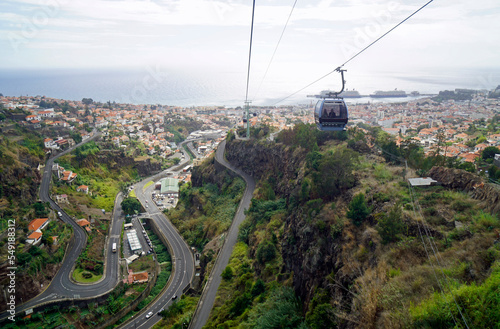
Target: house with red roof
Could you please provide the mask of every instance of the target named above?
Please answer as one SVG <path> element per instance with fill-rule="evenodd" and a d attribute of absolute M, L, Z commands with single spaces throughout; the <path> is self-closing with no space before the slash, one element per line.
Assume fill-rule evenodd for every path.
<path fill-rule="evenodd" d="M 43 235 L 40 231 L 36 231 L 32 233 L 27 237 L 26 242 L 30 244 L 35 245 L 41 242 L 41 239 Z"/>
<path fill-rule="evenodd" d="M 461 161 L 472 163 L 476 162 L 475 161 L 479 156 L 478 154 L 470 153 L 463 153 L 457 156 L 463 160 Z"/>
<path fill-rule="evenodd" d="M 35 231 L 44 229 L 48 224 L 49 223 L 49 219 L 47 218 L 38 218 L 31 221 L 28 226 L 29 231 Z"/>
<path fill-rule="evenodd" d="M 144 283 L 148 282 L 149 276 L 148 278 L 148 273 L 147 271 L 135 273 L 130 269 L 129 268 L 129 273 L 127 279 L 124 279 L 123 282 L 126 283 L 131 284 L 140 283 Z"/>
<path fill-rule="evenodd" d="M 42 234 L 41 230 L 45 228 L 48 224 L 50 219 L 46 218 L 38 218 L 31 221 L 28 226 L 28 230 L 31 232 L 28 236 L 26 242 L 33 245 L 40 243 L 43 234 Z"/>
<path fill-rule="evenodd" d="M 55 196 L 57 204 L 58 203 L 68 203 L 68 198 L 67 194 L 63 194 L 61 195 L 57 195 Z"/>
<path fill-rule="evenodd" d="M 73 182 L 76 179 L 77 175 L 77 174 L 70 171 L 65 170 L 63 173 L 63 177 L 60 179 L 69 183 Z"/>
<path fill-rule="evenodd" d="M 479 154 L 480 153 L 487 147 L 488 147 L 488 145 L 483 143 L 479 144 L 477 144 L 474 148 L 474 152 Z"/>
<path fill-rule="evenodd" d="M 82 192 L 86 194 L 90 193 L 89 192 L 89 187 L 85 185 L 80 185 L 82 186 L 77 187 L 77 192 Z"/>
<path fill-rule="evenodd" d="M 90 228 L 91 223 L 88 220 L 84 219 L 79 219 L 81 220 L 77 220 L 77 224 L 83 228 L 88 232 L 90 233 L 91 231 L 91 226 Z"/>

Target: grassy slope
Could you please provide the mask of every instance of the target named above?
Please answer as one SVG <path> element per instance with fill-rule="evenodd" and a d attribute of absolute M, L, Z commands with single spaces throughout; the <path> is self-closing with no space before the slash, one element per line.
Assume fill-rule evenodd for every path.
<path fill-rule="evenodd" d="M 422 207 L 423 219 L 419 212 L 414 212 L 408 187 L 402 177 L 403 167 L 387 165 L 383 159 L 366 154 L 355 166 L 355 173 L 358 179 L 357 185 L 350 191 L 350 195 L 364 193 L 371 209 L 372 216 L 359 227 L 352 224 L 346 216 L 350 201 L 340 197 L 328 202 L 323 201 L 319 211 L 308 219 L 312 225 L 318 225 L 329 234 L 336 235 L 342 247 L 336 258 L 343 262 L 342 273 L 353 278 L 350 285 L 339 287 L 351 297 L 343 300 L 339 306 L 333 298 L 325 298 L 322 294 L 329 289 L 329 285 L 317 287 L 306 313 L 306 323 L 311 328 L 319 328 L 329 322 L 345 327 L 383 327 L 392 328 L 439 323 L 435 319 L 450 319 L 450 310 L 459 318 L 458 311 L 451 301 L 452 294 L 458 297 L 460 306 L 467 319 L 478 328 L 490 328 L 486 315 L 498 306 L 498 297 L 487 298 L 495 291 L 491 282 L 495 282 L 499 256 L 499 244 L 492 244 L 500 226 L 497 216 L 483 213 L 478 202 L 458 191 L 451 191 L 440 187 L 416 190 L 416 198 Z M 207 327 L 247 328 L 254 327 L 249 316 L 265 298 L 252 296 L 246 299 L 246 307 L 238 312 L 238 305 L 251 290 L 259 278 L 266 282 L 266 294 L 276 286 L 290 285 L 293 276 L 288 279 L 279 274 L 280 265 L 279 248 L 277 243 L 278 256 L 262 265 L 257 259 L 257 247 L 275 234 L 281 240 L 285 222 L 282 215 L 271 214 L 267 220 L 257 219 L 258 223 L 246 243 L 240 242 L 233 254 L 230 265 L 234 274 L 232 279 L 223 281 L 218 293 L 216 304 Z M 387 213 L 398 203 L 402 209 L 400 221 L 404 224 L 402 230 L 394 236 L 394 242 L 382 243 L 376 217 Z M 415 228 L 424 221 L 439 254 L 439 265 L 432 253 L 428 259 L 421 240 Z M 466 302 L 470 295 L 477 300 L 488 300 L 486 309 L 477 311 L 478 303 Z M 342 146 L 335 143 L 325 143 L 319 151 L 323 154 Z M 332 285 L 339 285 L 334 276 L 324 278 Z M 454 220 L 464 223 L 464 228 L 454 228 Z M 444 321 L 444 327 L 453 327 L 454 323 Z M 465 327 L 458 319 L 458 327 Z M 268 187 L 261 182 L 260 189 Z M 442 290 L 445 297 L 437 293 Z"/>

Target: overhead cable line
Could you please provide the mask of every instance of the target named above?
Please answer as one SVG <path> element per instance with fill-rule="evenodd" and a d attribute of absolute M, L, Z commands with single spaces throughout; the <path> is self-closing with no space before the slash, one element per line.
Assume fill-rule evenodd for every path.
<path fill-rule="evenodd" d="M 250 43 L 249 50 L 248 68 L 247 75 L 246 94 L 245 98 L 245 102 L 248 102 L 248 97 L 249 83 L 251 64 L 252 45 L 253 37 L 254 18 L 255 10 L 255 0 L 253 0 L 252 18 L 251 25 Z"/>
<path fill-rule="evenodd" d="M 432 251 L 436 260 L 437 265 L 436 266 L 440 268 L 442 275 L 452 298 L 466 328 L 469 329 L 467 321 L 454 295 L 447 276 L 444 272 L 442 262 L 444 263 L 442 257 L 440 263 L 440 256 L 436 245 L 431 236 L 430 230 L 426 223 L 421 207 L 416 197 L 416 194 L 413 186 L 407 180 L 410 198 L 413 208 L 414 216 L 417 217 L 417 209 L 422 221 L 422 227 L 429 243 L 430 248 Z M 419 233 L 421 239 L 427 256 L 437 282 L 443 296 L 444 298 L 444 290 L 437 276 L 436 270 L 431 260 L 420 226 L 419 221 L 416 221 Z M 400 156 L 391 153 L 382 149 L 379 145 L 375 144 L 379 150 L 397 160 L 404 161 L 406 169 L 408 173 L 408 167 L 406 159 Z M 450 309 L 451 315 L 456 326 L 457 325 L 457 321 Z"/>
<path fill-rule="evenodd" d="M 444 265 L 443 258 L 440 262 L 440 254 L 438 251 L 437 246 L 431 236 L 430 230 L 427 224 L 423 224 L 424 231 L 427 237 L 430 246 L 433 252 L 436 259 L 437 264 L 439 267 L 445 280 L 445 282 L 449 290 L 454 302 L 461 317 L 467 329 L 469 329 L 467 322 L 463 313 L 452 291 L 452 288 L 450 284 L 447 276 L 444 272 L 442 262 Z M 422 219 L 424 219 L 423 213 L 420 205 L 417 199 L 414 199 L 415 203 Z"/>
<path fill-rule="evenodd" d="M 291 17 L 295 7 L 298 0 L 295 0 L 295 1 L 290 12 L 279 39 L 269 62 L 263 77 L 260 83 L 256 93 L 256 98 L 259 93 L 259 92 L 266 77 L 272 62 L 282 39 Z"/>
<path fill-rule="evenodd" d="M 354 55 L 341 65 L 336 68 L 335 69 L 319 78 L 297 91 L 284 98 L 273 104 L 273 106 L 277 104 L 282 102 L 307 88 L 323 79 L 332 74 L 339 71 L 345 65 L 358 56 L 373 45 L 383 38 L 388 34 L 408 20 L 413 16 L 430 4 L 435 0 L 430 0 L 403 20 L 374 41 Z"/>

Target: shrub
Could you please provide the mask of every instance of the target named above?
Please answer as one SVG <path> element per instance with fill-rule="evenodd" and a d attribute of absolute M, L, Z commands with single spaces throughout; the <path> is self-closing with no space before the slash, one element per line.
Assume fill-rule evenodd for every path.
<path fill-rule="evenodd" d="M 252 288 L 251 291 L 252 296 L 255 297 L 259 295 L 265 291 L 265 285 L 263 281 L 259 278 L 255 283 Z"/>
<path fill-rule="evenodd" d="M 462 327 L 462 318 L 457 307 L 457 303 L 460 308 L 460 312 L 465 315 L 469 328 L 497 328 L 500 321 L 500 295 L 497 290 L 500 285 L 500 263 L 497 262 L 492 274 L 483 284 L 478 286 L 474 284 L 469 286 L 463 285 L 444 295 L 436 293 L 428 300 L 416 307 L 411 308 L 410 312 L 414 320 L 414 326 L 418 328 L 453 328 Z M 458 319 L 459 323 L 455 323 L 455 319 Z"/>
<path fill-rule="evenodd" d="M 401 209 L 399 205 L 395 205 L 390 211 L 388 215 L 381 213 L 378 217 L 378 223 L 377 230 L 380 235 L 382 239 L 382 243 L 386 244 L 388 243 L 397 241 L 398 239 L 397 235 L 403 230 L 402 214 Z"/>
<path fill-rule="evenodd" d="M 347 213 L 347 217 L 351 219 L 356 226 L 360 226 L 370 213 L 370 211 L 367 205 L 364 194 L 360 193 L 360 194 L 356 195 L 353 199 L 349 205 L 349 209 Z"/>
<path fill-rule="evenodd" d="M 472 207 L 472 204 L 468 202 L 461 200 L 456 200 L 451 206 L 452 209 L 459 212 L 462 212 Z"/>
<path fill-rule="evenodd" d="M 256 255 L 259 263 L 263 264 L 274 259 L 276 256 L 276 248 L 271 242 L 267 241 L 268 242 L 261 243 L 257 249 Z"/>
<path fill-rule="evenodd" d="M 228 281 L 232 279 L 233 277 L 233 271 L 231 267 L 229 266 L 227 266 L 222 273 L 221 276 L 224 280 Z"/>
<path fill-rule="evenodd" d="M 88 279 L 92 278 L 93 274 L 87 271 L 83 271 L 81 274 L 83 278 Z"/>

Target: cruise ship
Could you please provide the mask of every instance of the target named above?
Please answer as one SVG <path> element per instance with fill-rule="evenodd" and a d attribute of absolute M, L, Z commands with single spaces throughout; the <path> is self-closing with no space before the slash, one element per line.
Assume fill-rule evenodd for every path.
<path fill-rule="evenodd" d="M 390 98 L 403 97 L 407 97 L 407 95 L 405 91 L 401 91 L 396 89 L 397 90 L 391 91 L 376 91 L 374 92 L 376 93 L 368 95 L 372 98 Z"/>
<path fill-rule="evenodd" d="M 343 92 L 338 96 L 345 98 L 360 98 L 362 97 L 358 91 L 354 90 L 348 90 Z"/>

